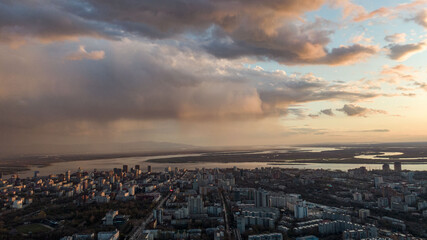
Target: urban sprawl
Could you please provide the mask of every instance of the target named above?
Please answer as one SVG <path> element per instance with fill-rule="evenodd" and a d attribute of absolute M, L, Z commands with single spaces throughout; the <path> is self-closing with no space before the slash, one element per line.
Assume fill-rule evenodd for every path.
<path fill-rule="evenodd" d="M 32 178 L 19 178 L 17 174 L 1 179 L 0 203 L 2 208 L 0 215 L 0 239 L 53 239 L 70 240 L 91 239 L 95 240 L 138 239 L 194 239 L 277 240 L 288 239 L 305 240 L 328 239 L 427 239 L 427 173 L 419 171 L 404 171 L 400 162 L 394 162 L 392 167 L 384 163 L 382 170 L 368 170 L 364 167 L 343 171 L 272 168 L 242 169 L 237 168 L 221 169 L 199 169 L 191 170 L 169 167 L 160 172 L 153 172 L 150 166 L 142 170 L 138 164 L 131 168 L 127 165 L 107 171 L 87 171 L 79 168 L 76 172 L 68 172 L 41 177 L 37 171 Z"/>

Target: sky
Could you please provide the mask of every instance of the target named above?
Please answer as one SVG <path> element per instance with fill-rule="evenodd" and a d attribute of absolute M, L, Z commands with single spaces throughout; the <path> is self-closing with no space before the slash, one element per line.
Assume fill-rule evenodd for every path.
<path fill-rule="evenodd" d="M 20 152 L 23 146 L 34 146 L 31 151 L 36 152 L 39 144 L 87 144 L 122 143 L 144 141 L 170 142 L 202 146 L 292 145 L 297 144 L 414 141 L 427 141 L 427 0 L 404 1 L 390 0 L 367 1 L 363 0 L 137 0 L 2 0 L 0 6 L 0 152 Z"/>

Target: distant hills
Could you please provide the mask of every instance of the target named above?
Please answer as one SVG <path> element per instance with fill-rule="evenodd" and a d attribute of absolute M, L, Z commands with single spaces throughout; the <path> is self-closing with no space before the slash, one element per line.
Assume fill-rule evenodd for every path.
<path fill-rule="evenodd" d="M 192 146 L 192 145 L 183 144 L 167 142 L 143 141 L 138 142 L 116 143 L 84 144 L 36 144 L 20 146 L 9 146 L 4 148 L 0 148 L 0 157 L 8 156 L 27 155 L 52 155 L 75 154 L 108 154 L 112 153 L 151 152 L 163 152 L 184 151 L 188 151 L 200 149 L 201 147 Z"/>

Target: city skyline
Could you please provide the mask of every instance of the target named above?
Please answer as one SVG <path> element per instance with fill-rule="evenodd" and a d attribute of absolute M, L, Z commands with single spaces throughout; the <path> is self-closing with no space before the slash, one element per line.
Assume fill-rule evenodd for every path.
<path fill-rule="evenodd" d="M 57 0 L 0 0 L 0 239 L 119 240 L 194 240 L 422 240 L 427 238 L 427 110 L 427 0 Z"/>
<path fill-rule="evenodd" d="M 27 152 L 37 152 L 40 145 L 87 145 L 123 143 L 144 141 L 167 142 L 203 146 L 289 145 L 319 143 L 425 141 L 427 136 L 426 113 L 424 105 L 427 100 L 427 30 L 427 1 L 374 1 L 315 0 L 219 1 L 206 0 L 148 1 L 79 0 L 70 2 L 62 0 L 15 1 L 7 0 L 0 3 L 0 140 L 0 148 L 5 152 L 25 148 Z"/>

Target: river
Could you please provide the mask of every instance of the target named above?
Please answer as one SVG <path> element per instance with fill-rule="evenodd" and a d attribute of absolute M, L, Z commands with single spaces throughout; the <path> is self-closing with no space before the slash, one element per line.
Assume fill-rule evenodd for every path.
<path fill-rule="evenodd" d="M 201 168 L 231 168 L 235 166 L 239 168 L 251 169 L 265 167 L 293 168 L 304 169 L 319 169 L 340 170 L 345 171 L 363 166 L 364 166 L 368 169 L 381 169 L 383 164 L 347 164 L 325 163 L 295 163 L 273 162 L 236 162 L 228 163 L 208 162 L 204 163 L 200 162 L 192 163 L 194 162 L 176 164 L 147 162 L 146 161 L 150 159 L 165 158 L 191 156 L 199 156 L 202 154 L 183 154 L 181 155 L 166 155 L 139 157 L 131 157 L 93 160 L 71 161 L 54 163 L 48 166 L 41 167 L 39 166 L 30 166 L 29 170 L 20 172 L 19 176 L 24 178 L 33 176 L 35 171 L 39 171 L 41 176 L 46 176 L 50 174 L 57 174 L 66 172 L 68 170 L 75 172 L 79 167 L 84 170 L 91 171 L 95 169 L 99 170 L 111 170 L 114 168 L 122 168 L 123 165 L 128 165 L 130 168 L 139 165 L 143 171 L 147 171 L 147 166 L 151 165 L 153 171 L 162 171 L 169 166 L 173 168 L 177 167 L 190 169 Z M 427 171 L 427 163 L 423 164 L 406 164 L 402 163 L 402 170 L 421 171 Z M 302 149 L 305 151 L 324 151 L 327 149 L 321 149 L 312 148 L 308 149 Z M 366 155 L 371 157 L 378 155 Z M 389 156 L 394 155 L 391 152 Z"/>

